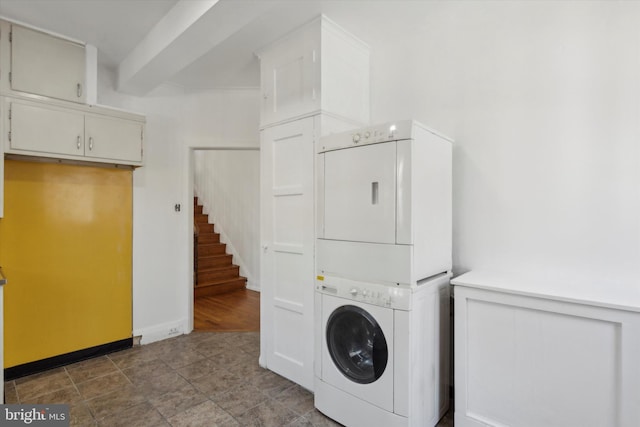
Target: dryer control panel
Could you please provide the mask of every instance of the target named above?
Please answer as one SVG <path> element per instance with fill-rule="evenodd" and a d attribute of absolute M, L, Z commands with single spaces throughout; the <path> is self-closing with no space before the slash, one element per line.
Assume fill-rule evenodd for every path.
<path fill-rule="evenodd" d="M 399 140 L 412 139 L 413 128 L 414 122 L 410 120 L 402 120 L 395 122 L 391 122 L 350 131 L 333 134 L 323 137 L 321 141 L 319 153 L 362 145 Z"/>
<path fill-rule="evenodd" d="M 383 284 L 357 281 L 333 276 L 318 275 L 316 279 L 316 291 L 329 295 L 379 306 L 402 310 L 411 310 L 411 298 L 412 290 L 408 287 L 395 284 Z"/>

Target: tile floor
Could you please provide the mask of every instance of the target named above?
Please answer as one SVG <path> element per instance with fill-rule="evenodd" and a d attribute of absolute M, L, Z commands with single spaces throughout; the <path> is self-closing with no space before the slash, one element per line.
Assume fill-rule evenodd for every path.
<path fill-rule="evenodd" d="M 6 403 L 64 403 L 70 405 L 72 426 L 144 427 L 177 426 L 340 426 L 314 409 L 312 393 L 286 379 L 258 366 L 259 332 L 195 332 L 190 334 L 110 354 L 4 383 Z M 445 417 L 438 426 L 449 427 L 453 424 Z"/>

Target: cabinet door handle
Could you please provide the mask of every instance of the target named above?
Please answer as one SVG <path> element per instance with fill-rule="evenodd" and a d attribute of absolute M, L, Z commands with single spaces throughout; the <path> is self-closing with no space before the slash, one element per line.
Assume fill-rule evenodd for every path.
<path fill-rule="evenodd" d="M 77 83 L 77 97 L 81 97 L 82 95 L 82 85 L 79 83 Z"/>
<path fill-rule="evenodd" d="M 81 149 L 81 137 L 79 134 L 77 137 L 77 148 L 78 150 Z"/>
<path fill-rule="evenodd" d="M 89 150 L 92 151 L 93 147 L 93 137 L 90 137 L 89 140 Z"/>

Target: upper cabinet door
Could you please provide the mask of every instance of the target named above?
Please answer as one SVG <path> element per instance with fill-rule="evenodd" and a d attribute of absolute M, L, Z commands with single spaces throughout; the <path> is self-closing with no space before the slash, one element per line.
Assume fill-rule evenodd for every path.
<path fill-rule="evenodd" d="M 50 157 L 51 154 L 56 154 L 80 156 L 84 155 L 84 115 L 80 112 L 44 104 L 25 101 L 15 101 L 10 104 L 11 114 L 8 130 L 10 144 L 6 147 L 10 152 L 24 155 L 23 151 L 42 153 Z"/>
<path fill-rule="evenodd" d="M 85 156 L 98 158 L 135 162 L 142 162 L 142 149 L 143 127 L 142 123 L 130 120 L 102 116 L 86 115 L 85 120 Z"/>
<path fill-rule="evenodd" d="M 85 103 L 85 77 L 86 73 L 85 52 L 85 46 L 70 41 L 16 25 L 11 26 L 11 89 L 13 90 L 81 103 Z"/>
<path fill-rule="evenodd" d="M 319 66 L 318 50 L 308 38 L 287 40 L 272 51 L 263 56 L 261 66 L 261 86 L 263 98 L 261 120 L 263 124 L 269 124 L 307 114 L 320 109 L 319 96 L 319 82 L 317 78 Z"/>

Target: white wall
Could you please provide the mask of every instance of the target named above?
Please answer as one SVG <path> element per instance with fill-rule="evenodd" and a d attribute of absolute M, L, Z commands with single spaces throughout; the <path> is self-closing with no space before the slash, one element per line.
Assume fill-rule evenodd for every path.
<path fill-rule="evenodd" d="M 247 288 L 259 291 L 260 285 L 260 241 L 259 237 L 260 209 L 259 200 L 260 154 L 258 150 L 199 150 L 194 153 L 195 157 L 195 174 L 194 189 L 200 203 L 204 204 L 204 213 L 209 214 L 209 222 L 215 224 L 215 231 L 221 234 L 221 241 L 227 244 L 227 253 L 233 254 L 233 263 L 240 267 L 240 274 L 247 278 Z"/>
<path fill-rule="evenodd" d="M 604 287 L 616 285 L 637 286 L 640 267 L 640 2 L 510 2 L 459 1 L 455 2 L 415 2 L 405 22 L 407 32 L 387 31 L 384 38 L 367 37 L 372 46 L 372 123 L 413 117 L 454 138 L 454 269 L 458 273 L 473 269 L 496 269 L 600 284 Z M 348 29 L 348 22 L 338 21 Z"/>
<path fill-rule="evenodd" d="M 193 194 L 189 189 L 193 170 L 189 170 L 193 147 L 216 147 L 232 145 L 258 146 L 258 90 L 216 91 L 197 94 L 183 94 L 178 88 L 164 87 L 149 96 L 141 98 L 114 93 L 114 75 L 109 70 L 99 69 L 98 103 L 127 109 L 145 114 L 147 119 L 144 152 L 144 166 L 134 171 L 133 254 L 133 335 L 142 335 L 142 343 L 155 341 L 175 334 L 190 331 L 189 306 L 191 302 L 192 268 L 190 254 L 192 246 L 192 230 L 189 215 Z M 176 202 L 182 205 L 181 212 L 174 212 Z"/>
<path fill-rule="evenodd" d="M 524 272 L 534 275 L 554 275 L 566 280 L 598 283 L 605 287 L 617 285 L 636 286 L 640 270 L 640 45 L 640 2 L 505 2 L 459 1 L 455 2 L 372 2 L 367 9 L 393 17 L 384 31 L 363 21 L 354 2 L 341 16 L 337 1 L 328 16 L 372 45 L 372 123 L 412 116 L 454 138 L 454 271 L 486 268 Z M 189 274 L 187 215 L 173 212 L 174 203 L 188 204 L 190 147 L 204 147 L 258 145 L 259 94 L 257 90 L 211 92 L 187 95 L 158 92 L 141 100 L 112 93 L 113 82 L 101 70 L 99 102 L 136 110 L 148 115 L 145 166 L 134 173 L 134 330 L 153 339 L 165 338 L 173 325 L 186 330 L 188 306 L 186 287 Z"/>

